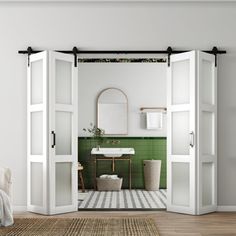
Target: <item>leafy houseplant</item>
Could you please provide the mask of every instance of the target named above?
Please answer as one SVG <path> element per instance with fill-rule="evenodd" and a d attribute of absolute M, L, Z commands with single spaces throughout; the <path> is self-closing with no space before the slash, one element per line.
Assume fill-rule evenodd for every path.
<path fill-rule="evenodd" d="M 90 123 L 91 128 L 90 126 L 90 128 L 83 128 L 83 131 L 90 133 L 92 136 L 97 142 L 97 149 L 99 150 L 101 144 L 103 143 L 104 139 L 103 135 L 105 134 L 105 130 L 99 128 L 95 125 L 92 124 L 94 123 Z"/>

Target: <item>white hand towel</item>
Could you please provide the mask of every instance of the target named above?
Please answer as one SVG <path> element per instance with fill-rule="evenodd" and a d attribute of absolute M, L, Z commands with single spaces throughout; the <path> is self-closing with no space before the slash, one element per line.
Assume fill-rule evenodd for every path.
<path fill-rule="evenodd" d="M 162 129 L 163 115 L 163 113 L 161 112 L 147 112 L 146 115 L 146 121 L 147 129 L 148 129 L 152 130 L 151 129 L 155 130 L 158 129 Z"/>

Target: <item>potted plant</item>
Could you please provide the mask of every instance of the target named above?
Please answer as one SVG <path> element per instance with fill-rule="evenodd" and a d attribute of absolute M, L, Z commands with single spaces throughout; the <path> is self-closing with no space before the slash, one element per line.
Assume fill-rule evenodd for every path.
<path fill-rule="evenodd" d="M 90 133 L 92 136 L 97 142 L 97 150 L 99 150 L 102 143 L 103 143 L 104 139 L 105 130 L 99 128 L 95 125 L 92 123 L 90 123 L 90 126 L 92 127 L 87 128 L 83 128 L 83 131 Z"/>

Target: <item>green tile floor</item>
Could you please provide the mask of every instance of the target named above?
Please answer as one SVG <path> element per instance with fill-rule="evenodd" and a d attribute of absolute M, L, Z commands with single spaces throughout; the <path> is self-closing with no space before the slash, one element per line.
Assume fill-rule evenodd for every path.
<path fill-rule="evenodd" d="M 160 184 L 160 188 L 166 188 L 166 137 L 110 137 L 105 139 L 105 140 L 101 147 L 131 147 L 135 149 L 135 154 L 132 158 L 132 188 L 140 189 L 144 188 L 143 161 L 144 160 L 162 160 L 161 173 Z M 97 142 L 90 137 L 78 137 L 78 160 L 84 167 L 83 175 L 85 184 L 85 188 L 89 189 L 93 187 L 93 164 L 91 160 L 90 152 L 93 147 L 96 147 Z M 116 168 L 115 173 L 112 173 L 111 168 L 111 161 L 101 161 L 98 163 L 97 174 L 98 176 L 102 174 L 118 174 L 119 177 L 123 177 L 123 188 L 128 188 L 128 161 L 116 161 Z M 118 144 L 114 144 L 106 143 L 110 140 L 118 140 L 121 142 Z"/>

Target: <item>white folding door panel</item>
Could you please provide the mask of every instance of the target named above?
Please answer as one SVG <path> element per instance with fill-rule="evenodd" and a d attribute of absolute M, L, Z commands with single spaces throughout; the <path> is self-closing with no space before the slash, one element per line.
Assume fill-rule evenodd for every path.
<path fill-rule="evenodd" d="M 50 76 L 49 85 L 49 112 L 50 110 L 49 117 L 50 143 L 49 148 L 50 152 L 49 165 L 49 173 L 50 183 L 49 187 L 50 195 L 50 214 L 55 214 L 73 211 L 77 211 L 77 69 L 74 65 L 74 56 L 55 52 L 49 52 L 50 63 L 49 78 Z"/>
<path fill-rule="evenodd" d="M 196 87 L 195 77 L 196 72 L 195 63 L 195 58 L 196 52 L 194 51 L 173 55 L 172 54 L 170 61 L 170 67 L 168 67 L 167 104 L 168 117 L 167 150 L 167 210 L 169 211 L 192 214 L 195 214 L 195 204 L 196 194 L 195 190 L 196 172 L 196 164 L 195 159 L 196 157 L 195 142 L 196 124 L 195 126 L 196 116 L 196 111 L 195 113 L 196 105 L 195 93 Z"/>
<path fill-rule="evenodd" d="M 27 207 L 28 211 L 44 214 L 47 214 L 48 210 L 47 205 L 48 186 L 47 177 L 48 179 L 47 171 L 48 165 L 47 161 L 48 153 L 48 137 L 47 133 L 48 119 L 47 120 L 48 115 L 47 104 L 48 96 L 47 92 L 48 88 L 47 78 L 48 80 L 48 61 L 47 52 L 42 52 L 30 56 L 30 61 L 27 72 Z"/>
<path fill-rule="evenodd" d="M 29 211 L 44 214 L 53 214 L 77 211 L 77 69 L 74 65 L 74 56 L 50 51 L 44 51 L 30 56 L 30 64 L 28 68 L 28 93 L 27 116 L 28 120 L 27 151 L 27 166 L 28 171 L 27 175 L 28 195 L 27 205 Z"/>
<path fill-rule="evenodd" d="M 217 69 L 215 66 L 215 59 L 214 55 L 213 55 L 198 51 L 198 74 L 197 78 L 198 88 L 197 96 L 198 104 L 197 108 L 198 120 L 198 145 L 197 172 L 198 179 L 197 183 L 197 214 L 202 214 L 214 211 L 216 211 L 217 205 Z"/>

